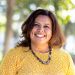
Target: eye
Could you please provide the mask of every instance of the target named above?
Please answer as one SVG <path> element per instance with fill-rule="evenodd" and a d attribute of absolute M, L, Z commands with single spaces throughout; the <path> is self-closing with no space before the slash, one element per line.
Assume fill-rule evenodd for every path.
<path fill-rule="evenodd" d="M 34 26 L 35 27 L 39 27 L 40 25 L 35 23 Z"/>
<path fill-rule="evenodd" d="M 47 25 L 45 25 L 44 28 L 49 28 L 49 29 L 51 28 Z"/>
<path fill-rule="evenodd" d="M 35 26 L 39 25 L 35 23 L 34 26 Z"/>

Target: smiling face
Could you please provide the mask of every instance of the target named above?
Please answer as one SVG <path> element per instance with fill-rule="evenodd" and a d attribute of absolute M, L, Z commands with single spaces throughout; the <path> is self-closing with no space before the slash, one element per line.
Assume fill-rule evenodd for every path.
<path fill-rule="evenodd" d="M 32 43 L 39 45 L 42 44 L 43 45 L 44 44 L 48 44 L 48 42 L 51 38 L 52 34 L 52 25 L 51 21 L 49 17 L 44 15 L 39 15 L 35 20 L 33 29 L 32 30 L 30 33 L 31 44 Z"/>

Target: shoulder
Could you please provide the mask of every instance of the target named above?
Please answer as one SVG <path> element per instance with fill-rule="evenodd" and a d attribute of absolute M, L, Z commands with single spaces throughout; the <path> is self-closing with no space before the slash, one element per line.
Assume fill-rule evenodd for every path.
<path fill-rule="evenodd" d="M 54 49 L 53 50 L 53 54 L 52 54 L 55 60 L 59 61 L 61 64 L 62 62 L 65 67 L 67 66 L 67 67 L 71 66 L 69 65 L 74 66 L 74 63 L 71 56 L 69 52 L 68 52 L 62 48 L 58 49 L 56 48 Z"/>
<path fill-rule="evenodd" d="M 29 48 L 27 47 L 17 47 L 10 49 L 6 54 L 6 55 L 19 54 L 23 53 L 24 52 L 29 50 Z"/>
<path fill-rule="evenodd" d="M 1 63 L 0 68 L 0 75 L 2 72 L 2 75 L 10 75 L 9 72 L 10 74 L 10 70 L 12 75 L 12 73 L 15 73 L 16 69 L 17 68 L 19 63 L 24 59 L 24 56 L 26 52 L 23 52 L 28 50 L 28 48 L 24 47 L 16 47 L 14 48 L 9 50 L 4 57 Z M 13 75 L 14 75 L 15 74 L 13 74 Z"/>
<path fill-rule="evenodd" d="M 53 51 L 53 56 L 61 59 L 65 61 L 69 61 L 73 59 L 72 58 L 69 52 L 68 53 L 65 49 L 61 48 L 54 48 Z"/>
<path fill-rule="evenodd" d="M 70 55 L 65 49 L 61 48 L 53 48 L 53 53 L 63 56 L 70 56 Z"/>
<path fill-rule="evenodd" d="M 30 49 L 27 47 L 16 47 L 11 49 L 5 54 L 5 55 L 3 59 L 4 60 L 8 59 L 6 60 L 11 59 L 11 60 L 14 59 L 15 60 L 21 57 L 26 54 L 26 52 Z"/>

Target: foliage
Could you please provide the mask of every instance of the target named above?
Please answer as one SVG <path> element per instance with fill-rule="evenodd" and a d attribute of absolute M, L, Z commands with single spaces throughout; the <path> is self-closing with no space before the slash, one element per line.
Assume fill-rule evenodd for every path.
<path fill-rule="evenodd" d="M 5 24 L 4 23 L 0 23 L 0 32 L 6 31 L 5 30 Z"/>
<path fill-rule="evenodd" d="M 61 25 L 62 24 L 67 24 L 70 19 L 69 15 L 65 17 L 67 18 L 63 19 L 61 15 L 61 14 L 63 10 L 66 10 L 67 11 L 72 9 L 75 8 L 75 7 L 72 3 L 71 0 L 16 0 L 16 8 L 18 12 L 19 10 L 19 13 L 22 13 L 20 19 L 22 18 L 23 20 L 31 11 L 35 9 L 31 9 L 30 6 L 33 5 L 36 7 L 34 8 L 42 7 L 40 8 L 45 8 L 51 5 L 53 5 L 55 9 L 55 11 L 54 11 Z M 25 13 L 26 10 L 28 13 L 28 14 L 26 14 Z M 24 17 L 24 18 L 23 18 L 23 17 Z"/>

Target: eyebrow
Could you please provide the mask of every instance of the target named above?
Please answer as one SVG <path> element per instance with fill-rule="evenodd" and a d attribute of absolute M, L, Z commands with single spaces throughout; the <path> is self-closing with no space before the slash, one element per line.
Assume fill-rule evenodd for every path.
<path fill-rule="evenodd" d="M 33 23 L 35 24 L 39 24 L 41 23 L 35 22 Z"/>
<path fill-rule="evenodd" d="M 35 24 L 39 24 L 42 25 L 40 23 L 36 22 L 33 23 Z M 51 25 L 49 24 L 44 24 L 47 25 Z"/>

